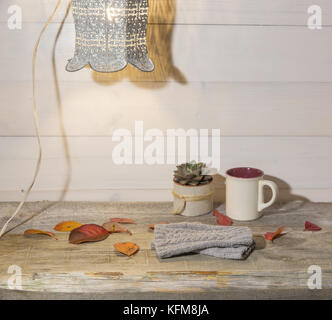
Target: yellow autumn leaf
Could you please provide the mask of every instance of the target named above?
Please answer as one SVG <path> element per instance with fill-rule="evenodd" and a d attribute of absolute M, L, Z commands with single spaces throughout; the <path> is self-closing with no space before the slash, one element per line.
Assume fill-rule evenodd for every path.
<path fill-rule="evenodd" d="M 54 227 L 54 230 L 62 232 L 69 232 L 81 226 L 82 226 L 82 224 L 78 222 L 72 221 L 65 221 L 58 224 Z"/>

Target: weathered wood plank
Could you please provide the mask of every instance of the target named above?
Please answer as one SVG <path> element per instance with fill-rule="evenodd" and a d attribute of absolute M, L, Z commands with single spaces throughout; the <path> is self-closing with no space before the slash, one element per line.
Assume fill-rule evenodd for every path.
<path fill-rule="evenodd" d="M 128 187 L 116 188 L 92 189 L 87 188 L 73 189 L 66 190 L 65 198 L 62 198 L 63 192 L 63 188 L 59 189 L 34 189 L 29 196 L 29 201 L 42 201 L 39 199 L 46 199 L 50 201 L 57 201 L 60 199 L 68 201 L 119 201 L 123 202 L 130 201 L 152 201 L 156 202 L 163 201 L 171 201 L 172 199 L 171 188 L 161 188 L 159 189 L 147 187 L 143 188 L 132 188 Z M 323 202 L 329 202 L 332 198 L 332 189 L 307 188 L 303 189 L 291 188 L 279 188 L 279 201 L 282 202 L 304 199 Z M 0 195 L 0 201 L 17 201 L 23 198 L 23 196 L 19 190 L 1 190 Z M 221 202 L 225 201 L 225 189 L 217 186 L 214 198 L 217 201 Z"/>
<path fill-rule="evenodd" d="M 126 128 L 132 130 L 136 120 L 144 120 L 144 129 L 157 128 L 164 130 L 171 128 L 220 128 L 223 136 L 239 135 L 298 136 L 315 136 L 332 135 L 332 111 L 330 104 L 332 97 L 332 83 L 222 83 L 189 83 L 185 85 L 174 83 L 146 82 L 144 88 L 133 83 L 121 82 L 115 86 L 93 82 L 60 82 L 63 118 L 67 135 L 72 136 L 109 136 L 116 128 Z M 35 132 L 32 114 L 31 82 L 14 81 L 16 82 L 0 82 L 0 136 L 33 136 Z M 37 82 L 40 123 L 43 136 L 60 136 L 59 117 L 53 81 Z"/>
<path fill-rule="evenodd" d="M 23 291 L 51 293 L 68 293 L 102 294 L 126 297 L 131 294 L 167 294 L 174 297 L 180 293 L 187 297 L 203 294 L 207 297 L 217 298 L 225 294 L 226 289 L 235 295 L 238 290 L 243 290 L 250 296 L 250 290 L 261 296 L 269 292 L 266 297 L 274 296 L 281 298 L 293 294 L 298 297 L 316 297 L 307 286 L 309 275 L 307 271 L 310 265 L 320 265 L 323 273 L 323 288 L 317 296 L 325 297 L 332 290 L 332 240 L 330 236 L 332 229 L 332 204 L 319 204 L 296 202 L 281 206 L 277 206 L 267 211 L 263 217 L 256 221 L 244 223 L 235 222 L 235 225 L 247 225 L 254 231 L 257 248 L 246 261 L 223 260 L 199 255 L 191 255 L 159 261 L 150 249 L 150 243 L 153 238 L 153 233 L 147 229 L 147 224 L 158 222 L 200 221 L 204 223 L 215 224 L 215 218 L 211 215 L 193 218 L 187 218 L 171 215 L 171 203 L 53 203 L 27 203 L 20 218 L 15 219 L 14 225 L 37 212 L 42 212 L 26 224 L 17 228 L 0 240 L 0 286 L 3 290 L 7 288 L 8 266 L 12 264 L 20 266 L 23 272 Z M 63 220 L 73 219 L 88 223 L 101 223 L 114 216 L 133 218 L 138 224 L 130 226 L 133 236 L 122 234 L 112 235 L 105 241 L 80 245 L 72 245 L 67 242 L 67 234 L 58 234 L 59 240 L 43 237 L 26 237 L 21 234 L 25 228 L 39 228 L 51 230 L 56 223 Z M 129 240 L 140 244 L 141 250 L 131 258 L 125 257 L 114 251 L 113 243 Z M 285 225 L 285 235 L 271 243 L 267 243 L 261 235 L 267 231 L 271 231 L 282 224 Z M 315 233 L 303 231 L 304 220 L 310 220 L 320 225 L 324 230 Z M 15 203 L 0 203 L 0 211 L 3 218 L 13 210 Z"/>
<path fill-rule="evenodd" d="M 73 171 L 68 173 L 65 158 L 63 152 L 62 137 L 46 137 L 42 139 L 44 150 L 44 157 L 40 174 L 34 190 L 41 192 L 46 192 L 42 199 L 49 200 L 48 196 L 54 191 L 62 190 L 66 179 L 70 173 L 71 181 L 69 189 L 77 193 L 81 190 L 90 190 L 96 195 L 100 190 L 100 200 L 124 200 L 121 196 L 121 189 L 129 190 L 147 189 L 145 197 L 152 199 L 149 195 L 149 189 L 163 190 L 164 196 L 159 192 L 159 196 L 155 200 L 170 200 L 170 193 L 172 172 L 175 165 L 169 164 L 159 165 L 116 165 L 112 157 L 112 153 L 117 143 L 112 141 L 111 137 L 68 137 Z M 220 171 L 221 175 L 229 168 L 241 165 L 259 167 L 286 192 L 286 200 L 290 199 L 289 195 L 300 197 L 305 196 L 314 201 L 328 201 L 332 188 L 330 176 L 321 174 L 322 170 L 330 170 L 332 137 L 222 137 L 220 141 Z M 0 141 L 0 150 L 6 150 L 0 154 L 0 187 L 2 200 L 6 201 L 9 191 L 16 192 L 16 199 L 11 196 L 11 200 L 21 200 L 20 190 L 25 188 L 30 183 L 31 175 L 35 165 L 38 152 L 35 137 L 2 137 Z M 216 188 L 224 188 L 224 179 L 220 175 L 216 180 Z M 141 200 L 138 195 L 131 194 L 130 191 L 126 194 L 127 200 Z M 188 155 L 187 160 L 194 159 Z M 318 192 L 312 193 L 316 188 Z M 145 147 L 150 143 L 144 143 Z"/>
<path fill-rule="evenodd" d="M 259 25 L 283 25 L 287 26 L 300 25 L 305 25 L 308 17 L 307 11 L 309 6 L 313 5 L 312 0 L 303 0 L 299 1 L 293 0 L 282 1 L 266 0 L 211 0 L 207 1 L 185 0 L 150 0 L 150 11 L 149 22 L 155 24 L 216 24 Z M 29 2 L 22 0 L 2 0 L 0 6 L 0 21 L 6 21 L 8 18 L 7 10 L 10 5 L 19 5 L 23 11 L 23 23 L 45 22 L 55 6 L 57 0 L 34 0 Z M 332 25 L 332 6 L 330 0 L 317 0 L 313 3 L 320 6 L 323 11 L 323 26 Z M 67 1 L 63 1 L 63 4 L 55 18 L 55 21 L 60 22 L 65 12 Z M 72 24 L 73 20 L 69 15 L 67 22 Z"/>
<path fill-rule="evenodd" d="M 115 84 L 121 81 L 150 82 L 163 82 L 170 81 L 182 83 L 195 82 L 332 82 L 332 74 L 329 67 L 332 54 L 332 45 L 330 40 L 332 35 L 332 28 L 324 28 L 319 31 L 313 31 L 305 27 L 270 27 L 207 25 L 150 25 L 148 32 L 148 46 L 156 67 L 154 72 L 146 73 L 138 71 L 132 67 L 120 72 L 103 76 L 99 74 L 93 74 L 94 80 L 108 84 Z M 10 31 L 2 22 L 0 26 L 0 40 L 7 49 L 0 52 L 0 66 L 2 70 L 0 77 L 0 81 L 31 81 L 31 62 L 34 44 L 42 28 L 43 24 L 32 24 L 17 32 Z M 57 45 L 56 56 L 58 75 L 60 81 L 91 82 L 91 71 L 87 69 L 72 73 L 65 72 L 67 62 L 73 55 L 75 34 L 73 25 L 65 25 Z M 38 58 L 37 79 L 43 81 L 53 79 L 52 70 L 52 50 L 59 24 L 51 24 L 41 43 Z M 319 59 L 316 58 L 319 51 Z"/>

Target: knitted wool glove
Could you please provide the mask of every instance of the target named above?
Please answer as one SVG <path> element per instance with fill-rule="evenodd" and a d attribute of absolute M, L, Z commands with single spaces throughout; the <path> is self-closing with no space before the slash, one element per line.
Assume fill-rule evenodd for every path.
<path fill-rule="evenodd" d="M 155 225 L 155 238 L 151 245 L 156 251 L 158 258 L 168 258 L 174 256 L 182 255 L 191 252 L 214 256 L 220 258 L 241 260 L 246 259 L 254 248 L 255 244 L 251 230 L 246 227 L 218 226 L 207 225 L 199 223 L 175 223 L 177 224 L 159 225 Z"/>

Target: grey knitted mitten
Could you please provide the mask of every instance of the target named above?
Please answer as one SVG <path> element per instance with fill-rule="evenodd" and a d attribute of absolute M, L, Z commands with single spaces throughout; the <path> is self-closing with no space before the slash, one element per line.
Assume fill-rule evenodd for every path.
<path fill-rule="evenodd" d="M 177 224 L 159 225 L 155 225 L 155 238 L 151 245 L 156 251 L 159 258 L 167 258 L 192 252 L 197 253 L 214 256 L 220 258 L 241 260 L 246 259 L 254 248 L 255 244 L 251 230 L 246 227 L 218 226 L 208 225 L 197 223 L 175 223 Z"/>

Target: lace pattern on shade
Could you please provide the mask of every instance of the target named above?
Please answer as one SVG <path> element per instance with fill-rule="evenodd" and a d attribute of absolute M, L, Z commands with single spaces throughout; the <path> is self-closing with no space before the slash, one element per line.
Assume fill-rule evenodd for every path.
<path fill-rule="evenodd" d="M 71 72 L 80 70 L 88 64 L 94 71 L 108 73 L 122 70 L 129 63 L 140 70 L 149 72 L 154 70 L 154 64 L 148 56 L 148 52 L 146 44 L 146 32 L 148 16 L 148 0 L 73 0 L 72 5 L 76 33 L 75 50 L 74 56 L 67 65 L 66 70 Z"/>

